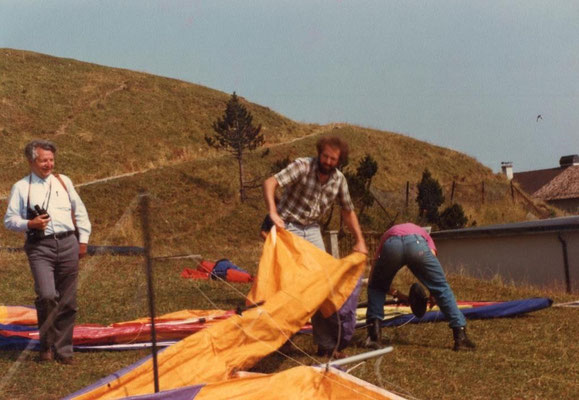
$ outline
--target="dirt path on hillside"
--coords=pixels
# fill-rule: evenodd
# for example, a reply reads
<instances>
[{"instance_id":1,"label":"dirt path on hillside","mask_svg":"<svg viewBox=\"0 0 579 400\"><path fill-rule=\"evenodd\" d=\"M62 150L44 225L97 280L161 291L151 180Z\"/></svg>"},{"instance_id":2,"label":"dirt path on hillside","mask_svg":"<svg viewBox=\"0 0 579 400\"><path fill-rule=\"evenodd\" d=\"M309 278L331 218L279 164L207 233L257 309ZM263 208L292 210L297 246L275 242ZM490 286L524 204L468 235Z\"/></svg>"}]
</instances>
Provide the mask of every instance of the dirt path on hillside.
<instances>
[{"instance_id":1,"label":"dirt path on hillside","mask_svg":"<svg viewBox=\"0 0 579 400\"><path fill-rule=\"evenodd\" d=\"M266 145L263 147L270 148L288 144L308 138L314 136L319 135L325 133L334 129L341 128L346 126L349 124L341 123L333 123L321 126L313 130L312 133L283 142Z\"/></svg>"},{"instance_id":2,"label":"dirt path on hillside","mask_svg":"<svg viewBox=\"0 0 579 400\"><path fill-rule=\"evenodd\" d=\"M179 160L151 168L121 174L80 183L75 185L75 187L81 187L108 182L140 174L170 166L178 165L185 162L192 161L189 159L185 160ZM263 146L266 148L271 148L292 143L309 138L310 137L322 134L337 128L341 128L348 125L344 123L333 123L331 124L323 125L313 130L312 133L283 142L275 143ZM224 154L216 157L200 157L195 159L205 159L214 158L229 157L229 154ZM105 97L119 90L123 90L122 86L103 96ZM7 200L7 195L0 197L1 201Z\"/></svg>"},{"instance_id":3,"label":"dirt path on hillside","mask_svg":"<svg viewBox=\"0 0 579 400\"><path fill-rule=\"evenodd\" d=\"M185 162L192 161L188 159L189 160L182 160L171 162L155 167L133 172L126 173L105 178L103 178L75 185L77 187L81 187L110 181L148 172L152 170L160 169L169 166L178 165ZM295 138L285 142L275 143L264 146L266 148L271 148L296 142L307 138L325 133L336 128L340 128L345 126L348 124L340 123L336 123L332 124L324 125L317 128L310 134ZM215 157L203 157L195 158L200 160L214 158L229 157L229 154L225 154Z\"/></svg>"},{"instance_id":4,"label":"dirt path on hillside","mask_svg":"<svg viewBox=\"0 0 579 400\"><path fill-rule=\"evenodd\" d=\"M101 102L105 101L108 97L117 92L125 90L128 88L128 82L124 81L118 86L108 91L101 95L99 95L91 100L85 101L79 100L73 108L72 112L68 115L66 119L59 127L56 131L56 136L66 134L67 129L75 119L79 115L97 105Z\"/></svg>"}]
</instances>

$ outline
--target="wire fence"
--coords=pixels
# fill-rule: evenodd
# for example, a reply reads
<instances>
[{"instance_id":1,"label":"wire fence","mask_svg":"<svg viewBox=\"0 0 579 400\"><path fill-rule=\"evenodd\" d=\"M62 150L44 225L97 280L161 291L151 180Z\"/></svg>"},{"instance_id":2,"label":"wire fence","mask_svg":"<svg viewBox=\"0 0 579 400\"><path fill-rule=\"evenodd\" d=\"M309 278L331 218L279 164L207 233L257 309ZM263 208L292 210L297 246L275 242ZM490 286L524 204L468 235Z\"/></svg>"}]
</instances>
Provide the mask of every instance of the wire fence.
<instances>
[{"instance_id":1,"label":"wire fence","mask_svg":"<svg viewBox=\"0 0 579 400\"><path fill-rule=\"evenodd\" d=\"M514 183L496 180L483 180L479 182L467 182L455 180L441 184L444 200L442 207L446 207L456 203L476 209L487 206L500 205L518 205L539 218L546 218L552 216L551 210L545 205L535 201ZM418 193L418 184L407 181L404 187L399 190L387 191L372 188L371 192L378 206L394 219L394 215L414 215L418 216L419 212L416 200Z\"/></svg>"},{"instance_id":2,"label":"wire fence","mask_svg":"<svg viewBox=\"0 0 579 400\"><path fill-rule=\"evenodd\" d=\"M440 185L445 199L443 204L465 203L474 204L484 204L501 201L508 200L516 202L522 193L512 182L508 184L504 182L494 181L483 181L475 183L468 183L454 180ZM372 193L377 200L387 200L389 205L396 205L396 208L409 208L413 206L418 195L418 184L407 181L403 189L396 191L384 191L372 188Z\"/></svg>"},{"instance_id":3,"label":"wire fence","mask_svg":"<svg viewBox=\"0 0 579 400\"><path fill-rule=\"evenodd\" d=\"M456 203L474 208L479 208L487 206L511 204L518 205L539 218L547 218L552 216L552 211L545 205L536 202L513 182L493 181L467 182L455 180L441 184L444 197L444 202L441 207L449 206ZM403 221L397 220L400 215L407 217L412 215L418 217L419 212L416 200L418 193L418 184L407 182L403 190L393 191L384 191L372 188L371 192L377 204L384 212L391 225ZM342 257L350 253L355 243L355 238L350 234L343 231L327 231L324 236L328 252L335 255ZM364 237L368 251L368 262L373 264L383 231L363 231Z\"/></svg>"}]
</instances>

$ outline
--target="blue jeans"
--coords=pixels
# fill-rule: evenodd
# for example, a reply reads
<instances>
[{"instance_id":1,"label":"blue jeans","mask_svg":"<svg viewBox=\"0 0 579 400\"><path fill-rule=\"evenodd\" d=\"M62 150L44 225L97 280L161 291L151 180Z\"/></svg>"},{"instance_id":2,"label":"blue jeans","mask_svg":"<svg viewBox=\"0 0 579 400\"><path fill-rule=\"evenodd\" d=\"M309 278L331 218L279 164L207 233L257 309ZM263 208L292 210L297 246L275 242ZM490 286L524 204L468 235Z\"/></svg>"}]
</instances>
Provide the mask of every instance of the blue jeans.
<instances>
[{"instance_id":1,"label":"blue jeans","mask_svg":"<svg viewBox=\"0 0 579 400\"><path fill-rule=\"evenodd\" d=\"M325 246L321 232L320 226L318 224L304 225L299 224L291 222L286 223L286 230L298 236L303 238L317 247L326 252Z\"/></svg>"},{"instance_id":2,"label":"blue jeans","mask_svg":"<svg viewBox=\"0 0 579 400\"><path fill-rule=\"evenodd\" d=\"M440 263L433 254L422 236L413 234L404 236L391 236L382 246L379 257L371 271L368 289L368 305L366 317L367 321L374 319L382 320L384 316L385 297L389 290L394 276L405 264L421 283L427 287L431 294L435 298L440 309L448 321L451 328L466 326L466 319L458 307L453 293L446 279Z\"/></svg>"},{"instance_id":3,"label":"blue jeans","mask_svg":"<svg viewBox=\"0 0 579 400\"><path fill-rule=\"evenodd\" d=\"M317 311L312 318L312 326L314 343L323 349L330 350L337 347L340 350L346 347L351 340L355 331L356 317L356 311L360 290L361 292L361 277L354 290L340 309L329 317L325 319L321 312ZM325 252L325 246L319 225L315 224L309 225L302 225L290 222L286 224L286 229L291 232L305 239Z\"/></svg>"}]
</instances>

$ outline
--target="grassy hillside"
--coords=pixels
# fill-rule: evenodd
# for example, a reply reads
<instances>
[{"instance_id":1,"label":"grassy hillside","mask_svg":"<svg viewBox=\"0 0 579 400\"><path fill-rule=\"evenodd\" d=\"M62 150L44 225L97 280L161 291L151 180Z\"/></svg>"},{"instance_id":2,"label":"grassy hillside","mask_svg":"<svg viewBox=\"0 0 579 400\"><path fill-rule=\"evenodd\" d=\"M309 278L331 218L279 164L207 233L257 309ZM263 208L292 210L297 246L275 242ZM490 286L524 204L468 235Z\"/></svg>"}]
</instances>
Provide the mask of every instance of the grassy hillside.
<instances>
[{"instance_id":1,"label":"grassy hillside","mask_svg":"<svg viewBox=\"0 0 579 400\"><path fill-rule=\"evenodd\" d=\"M259 242L257 231L265 211L259 186L249 192L249 200L243 204L239 202L236 176L238 167L226 153L206 159L198 159L154 169L145 173L77 188L89 210L93 224L93 243L113 245L129 245L141 242L136 200L140 190L147 190L151 196L153 236L159 239L159 252L215 252L242 251L245 245ZM376 204L369 212L374 218L366 229L379 230L385 228L393 216L404 208L402 198L406 180L418 181L424 165L429 165L441 179L452 178L446 171L463 170L476 179L486 179L507 190L507 183L467 156L390 133L364 130L359 128L347 126L333 129L333 133L340 135L353 144L352 159L359 159L363 154L370 153L381 166L373 185L389 196L386 215ZM287 156L314 155L318 134L294 142L270 147L266 155L261 151L249 154L246 161L249 174L260 183L269 174L273 162ZM515 211L508 216L511 220L524 217L524 209L512 206L508 201L488 204L482 207L475 201L463 203L479 221L487 214L500 207ZM18 245L21 236L2 230L0 236L4 244ZM414 142L412 161L407 162L399 156L407 142ZM508 220L506 215L499 214L489 222ZM388 151L382 151L372 144L380 141ZM397 221L402 221L406 216L399 215ZM0 206L5 207L5 201L1 201Z\"/></svg>"},{"instance_id":2,"label":"grassy hillside","mask_svg":"<svg viewBox=\"0 0 579 400\"><path fill-rule=\"evenodd\" d=\"M3 154L0 171L0 193L6 193L11 183L25 171L22 161L21 149L30 138L41 137L55 141L60 147L59 162L78 183L131 171L141 170L176 161L195 159L201 155L207 156L208 150L203 137L212 131L211 124L223 111L229 95L215 90L178 80L28 52L0 48L0 137ZM296 123L262 106L245 102L255 119L261 123L268 143L274 143L309 133L314 127Z\"/></svg>"},{"instance_id":3,"label":"grassy hillside","mask_svg":"<svg viewBox=\"0 0 579 400\"><path fill-rule=\"evenodd\" d=\"M4 155L0 163L0 194L6 196L13 182L28 172L21 150L30 138L41 137L55 141L60 148L57 158L57 171L70 175L76 184L86 184L93 180L136 171L145 173L83 186L79 190L88 207L94 227L93 244L134 244L140 240L134 201L139 190L144 189L151 193L155 219L155 235L160 241L160 252L191 251L227 254L225 243L238 242L230 246L236 251L245 251L242 244L259 243L255 233L264 211L259 187L250 192L250 200L244 205L237 200L237 166L226 153L218 153L206 146L203 137L212 132L211 123L223 113L229 95L187 82L22 51L3 49L0 53L0 145ZM363 228L380 231L394 221L416 219L415 186L426 167L444 187L448 204L451 181L455 181L460 189L454 199L462 204L471 222L476 221L477 225L522 220L528 211L508 198L509 187L505 179L467 155L394 133L373 130L342 124L323 126L296 123L266 108L243 100L257 123L262 124L267 139L265 147L247 155L247 179L259 183L270 174L273 162L286 158L315 155L315 143L319 136L328 133L340 135L349 142L351 149L349 168L353 169L364 155L369 154L378 162L379 170L372 183L380 202L368 210L369 219ZM20 243L21 237L1 230L0 239L6 245ZM486 184L486 204L481 202L479 188L483 180ZM408 209L405 204L405 189L407 181L411 183ZM215 250L207 250L208 239ZM5 201L0 201L0 207L5 208Z\"/></svg>"}]
</instances>

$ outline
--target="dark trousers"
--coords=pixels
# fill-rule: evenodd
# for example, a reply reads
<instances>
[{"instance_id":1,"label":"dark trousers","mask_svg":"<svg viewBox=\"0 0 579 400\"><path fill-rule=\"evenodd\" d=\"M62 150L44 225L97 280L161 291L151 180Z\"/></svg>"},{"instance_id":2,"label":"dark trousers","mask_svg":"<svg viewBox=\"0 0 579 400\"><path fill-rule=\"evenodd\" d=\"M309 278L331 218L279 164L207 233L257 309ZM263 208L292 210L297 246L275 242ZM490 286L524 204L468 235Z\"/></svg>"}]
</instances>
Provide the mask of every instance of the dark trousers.
<instances>
[{"instance_id":1,"label":"dark trousers","mask_svg":"<svg viewBox=\"0 0 579 400\"><path fill-rule=\"evenodd\" d=\"M34 286L37 297L35 303L37 312L41 351L47 351L53 349L56 356L63 358L71 357L73 353L72 336L77 310L76 298L78 274L79 244L74 234L61 239L52 238L26 242L25 247L34 281Z\"/></svg>"}]
</instances>

